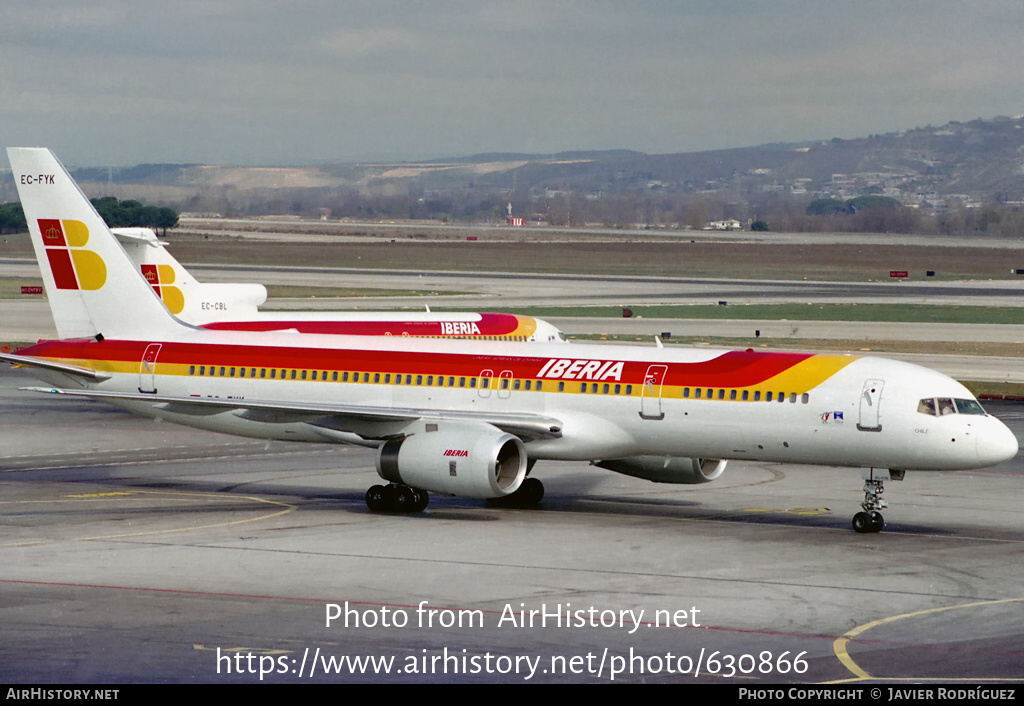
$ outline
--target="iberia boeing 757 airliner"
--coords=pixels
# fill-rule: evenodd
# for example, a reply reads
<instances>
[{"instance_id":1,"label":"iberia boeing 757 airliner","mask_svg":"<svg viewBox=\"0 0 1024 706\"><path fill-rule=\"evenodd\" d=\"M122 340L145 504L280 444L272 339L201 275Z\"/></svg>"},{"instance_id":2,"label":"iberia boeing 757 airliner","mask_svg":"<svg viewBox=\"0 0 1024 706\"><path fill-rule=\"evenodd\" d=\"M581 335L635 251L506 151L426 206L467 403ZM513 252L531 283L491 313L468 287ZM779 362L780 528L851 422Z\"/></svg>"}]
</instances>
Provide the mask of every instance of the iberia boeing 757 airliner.
<instances>
[{"instance_id":1,"label":"iberia boeing 757 airliner","mask_svg":"<svg viewBox=\"0 0 1024 706\"><path fill-rule=\"evenodd\" d=\"M389 484L370 487L366 500L372 509L423 509L429 492L480 498L540 499L542 485L527 475L536 460L583 460L620 473L663 483L703 483L719 477L730 459L859 467L865 469L865 499L852 524L861 533L882 530L883 481L913 470L965 470L994 465L1014 457L1019 447L1013 434L956 381L923 367L874 357L597 345L465 341L456 346L439 339L205 330L175 319L137 269L57 159L45 148L9 148L8 153L58 331L78 331L78 338L42 342L4 359L30 368L57 393L101 400L144 415L204 429L261 438L359 444L377 449L376 471Z\"/></svg>"},{"instance_id":2,"label":"iberia boeing 757 airliner","mask_svg":"<svg viewBox=\"0 0 1024 706\"><path fill-rule=\"evenodd\" d=\"M197 281L166 249L150 228L113 228L112 232L171 313L185 322L212 329L262 331L291 331L299 333L321 333L444 338L458 340L483 340L533 342L557 342L566 340L565 335L553 325L541 319L516 314L485 312L287 312L260 311L259 306L267 300L267 289L261 284L239 283L206 283Z\"/></svg>"}]
</instances>

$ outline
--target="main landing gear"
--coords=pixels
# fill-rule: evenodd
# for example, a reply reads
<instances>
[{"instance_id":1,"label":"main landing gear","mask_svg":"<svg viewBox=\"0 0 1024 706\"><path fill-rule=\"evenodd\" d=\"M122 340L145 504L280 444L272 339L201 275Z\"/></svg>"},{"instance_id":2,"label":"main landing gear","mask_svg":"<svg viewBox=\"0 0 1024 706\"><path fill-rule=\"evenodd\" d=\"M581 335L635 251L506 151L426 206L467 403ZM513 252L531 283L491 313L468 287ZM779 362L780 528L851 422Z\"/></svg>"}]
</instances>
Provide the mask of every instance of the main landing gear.
<instances>
[{"instance_id":1,"label":"main landing gear","mask_svg":"<svg viewBox=\"0 0 1024 706\"><path fill-rule=\"evenodd\" d=\"M429 496L427 491L396 483L385 485L375 485L368 489L365 496L367 506L371 511L378 512L407 513L422 512L428 506ZM507 496L487 500L489 505L510 508L523 508L536 506L544 496L544 487L541 481L527 477L515 492Z\"/></svg>"},{"instance_id":2,"label":"main landing gear","mask_svg":"<svg viewBox=\"0 0 1024 706\"><path fill-rule=\"evenodd\" d=\"M399 484L392 483L386 486L374 485L366 492L366 504L371 511L380 512L411 513L424 511L429 503L429 495L426 491Z\"/></svg>"},{"instance_id":3,"label":"main landing gear","mask_svg":"<svg viewBox=\"0 0 1024 706\"><path fill-rule=\"evenodd\" d=\"M879 511L888 507L887 502L882 498L885 480L902 480L905 472L896 470L882 471L871 469L864 473L865 482L864 487L865 500L861 505L863 511L855 514L852 520L852 528L859 533L879 533L885 526L884 518Z\"/></svg>"}]
</instances>

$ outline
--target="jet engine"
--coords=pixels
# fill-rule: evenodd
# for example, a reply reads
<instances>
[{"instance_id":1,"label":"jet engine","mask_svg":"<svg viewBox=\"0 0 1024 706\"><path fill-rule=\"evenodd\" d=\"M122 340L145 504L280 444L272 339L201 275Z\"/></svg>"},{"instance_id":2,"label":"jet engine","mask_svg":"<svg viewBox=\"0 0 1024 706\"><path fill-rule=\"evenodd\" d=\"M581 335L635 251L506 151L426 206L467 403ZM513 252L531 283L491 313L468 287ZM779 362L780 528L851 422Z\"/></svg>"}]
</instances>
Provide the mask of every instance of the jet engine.
<instances>
[{"instance_id":1,"label":"jet engine","mask_svg":"<svg viewBox=\"0 0 1024 706\"><path fill-rule=\"evenodd\" d=\"M497 498L512 494L520 487L526 475L527 455L523 442L515 436L487 425L431 430L435 425L427 424L427 431L416 433L404 438L389 440L379 448L376 460L377 473L385 480L423 490L456 496L479 498Z\"/></svg>"},{"instance_id":2,"label":"jet engine","mask_svg":"<svg viewBox=\"0 0 1024 706\"><path fill-rule=\"evenodd\" d=\"M700 484L715 480L722 474L726 465L726 460L659 456L638 456L627 458L597 461L593 465L622 474L660 483L681 484Z\"/></svg>"}]
</instances>

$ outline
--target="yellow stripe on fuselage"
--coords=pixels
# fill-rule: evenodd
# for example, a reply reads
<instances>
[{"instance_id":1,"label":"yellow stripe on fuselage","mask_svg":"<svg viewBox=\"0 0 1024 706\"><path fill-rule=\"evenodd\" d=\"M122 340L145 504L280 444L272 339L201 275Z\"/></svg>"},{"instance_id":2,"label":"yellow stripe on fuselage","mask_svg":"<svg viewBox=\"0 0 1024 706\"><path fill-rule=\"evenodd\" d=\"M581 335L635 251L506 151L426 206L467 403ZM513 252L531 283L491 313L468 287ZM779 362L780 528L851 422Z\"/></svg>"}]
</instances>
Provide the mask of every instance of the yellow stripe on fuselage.
<instances>
[{"instance_id":1,"label":"yellow stripe on fuselage","mask_svg":"<svg viewBox=\"0 0 1024 706\"><path fill-rule=\"evenodd\" d=\"M825 355L813 355L782 372L758 384L747 387L740 387L735 389L743 390L780 391L801 393L808 392L816 387L856 360L857 356L845 355L841 356Z\"/></svg>"}]
</instances>

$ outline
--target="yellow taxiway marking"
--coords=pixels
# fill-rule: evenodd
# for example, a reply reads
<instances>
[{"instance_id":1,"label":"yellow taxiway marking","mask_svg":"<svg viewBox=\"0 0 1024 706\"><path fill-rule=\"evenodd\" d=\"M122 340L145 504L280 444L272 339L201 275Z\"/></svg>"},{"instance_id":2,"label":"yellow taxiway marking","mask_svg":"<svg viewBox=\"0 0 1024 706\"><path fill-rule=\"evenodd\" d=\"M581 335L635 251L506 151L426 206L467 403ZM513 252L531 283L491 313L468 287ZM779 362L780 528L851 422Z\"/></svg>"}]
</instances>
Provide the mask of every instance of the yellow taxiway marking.
<instances>
[{"instance_id":1,"label":"yellow taxiway marking","mask_svg":"<svg viewBox=\"0 0 1024 706\"><path fill-rule=\"evenodd\" d=\"M176 528L92 536L55 539L32 540L0 544L5 547L20 546L30 546L61 541L87 541L147 536L199 530L258 522L287 514L297 509L298 505L251 496L233 496L220 493L200 493L140 490L129 493L108 493L90 494L89 500L93 500L111 496L136 495L152 495L177 496L182 500L193 498L216 498L221 501L240 503L245 501L284 508L257 517ZM65 496L66 499L79 500L83 497ZM33 502L60 502L61 500Z\"/></svg>"},{"instance_id":2,"label":"yellow taxiway marking","mask_svg":"<svg viewBox=\"0 0 1024 706\"><path fill-rule=\"evenodd\" d=\"M870 622L852 629L834 641L833 648L834 652L841 663L854 674L854 679L845 681L871 680L878 679L891 680L893 677L875 677L863 669L852 659L847 650L847 646L850 640L873 628L896 621L925 615L955 610L959 610L982 606L1024 601L1024 598L1013 598L978 602L923 610L889 617ZM963 681L959 679L950 679L950 681ZM968 681L981 681L973 678Z\"/></svg>"},{"instance_id":3,"label":"yellow taxiway marking","mask_svg":"<svg viewBox=\"0 0 1024 706\"><path fill-rule=\"evenodd\" d=\"M820 515L829 514L830 508L814 508L808 507L806 508L772 509L762 508L744 508L739 511L743 512L769 514L785 514L808 515Z\"/></svg>"}]
</instances>

